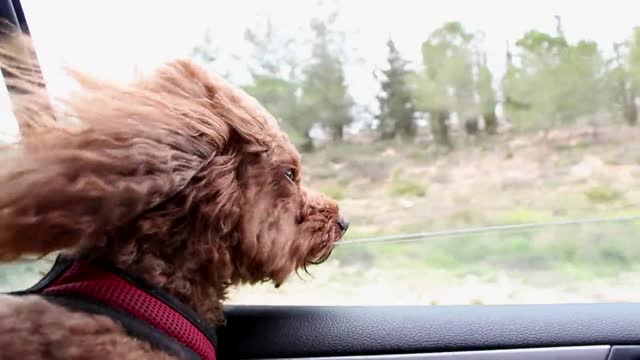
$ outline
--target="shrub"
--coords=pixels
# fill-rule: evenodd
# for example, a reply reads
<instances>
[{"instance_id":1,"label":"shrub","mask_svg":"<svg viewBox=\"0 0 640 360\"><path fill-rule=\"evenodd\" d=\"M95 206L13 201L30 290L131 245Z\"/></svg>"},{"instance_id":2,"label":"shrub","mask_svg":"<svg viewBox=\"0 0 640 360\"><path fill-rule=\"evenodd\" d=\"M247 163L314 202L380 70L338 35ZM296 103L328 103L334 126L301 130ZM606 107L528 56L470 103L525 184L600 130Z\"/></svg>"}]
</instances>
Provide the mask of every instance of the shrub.
<instances>
[{"instance_id":1,"label":"shrub","mask_svg":"<svg viewBox=\"0 0 640 360\"><path fill-rule=\"evenodd\" d=\"M601 185L595 186L585 191L584 193L587 198L590 202L597 203L608 203L613 202L619 200L623 197L623 194L610 186L605 184Z\"/></svg>"}]
</instances>

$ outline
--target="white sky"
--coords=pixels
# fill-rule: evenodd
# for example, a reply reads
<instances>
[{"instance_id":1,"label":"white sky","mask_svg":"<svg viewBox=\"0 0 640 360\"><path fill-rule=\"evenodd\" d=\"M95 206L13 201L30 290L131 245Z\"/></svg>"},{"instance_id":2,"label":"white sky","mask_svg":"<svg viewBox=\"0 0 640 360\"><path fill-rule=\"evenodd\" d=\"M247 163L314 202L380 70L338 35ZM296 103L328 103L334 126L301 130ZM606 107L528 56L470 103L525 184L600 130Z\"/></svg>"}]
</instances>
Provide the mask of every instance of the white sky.
<instances>
[{"instance_id":1,"label":"white sky","mask_svg":"<svg viewBox=\"0 0 640 360\"><path fill-rule=\"evenodd\" d=\"M296 35L312 14L314 3L310 0L171 0L22 0L49 87L54 93L68 88L58 70L64 62L107 78L126 79L135 65L142 70L149 70L160 63L189 53L195 43L201 40L205 29L210 28L221 50L226 54L246 55L247 49L242 37L244 29L271 16L275 24ZM490 66L499 73L504 67L505 45L507 41L513 44L524 32L533 28L552 32L555 26L553 15L562 15L565 33L572 40L587 38L595 40L608 52L613 41L626 39L635 25L640 25L640 2L632 0L528 0L447 0L443 1L411 0L344 0L340 12L349 45L355 48L363 63L346 69L350 87L357 101L368 102L376 92L376 85L371 76L372 69L383 64L386 50L384 44L389 35L393 37L404 56L414 61L419 61L421 43L431 31L446 21L460 20L468 30L482 30L486 35L486 48ZM0 134L15 129L11 118L0 114ZM0 89L0 107L5 108L6 95Z\"/></svg>"}]
</instances>

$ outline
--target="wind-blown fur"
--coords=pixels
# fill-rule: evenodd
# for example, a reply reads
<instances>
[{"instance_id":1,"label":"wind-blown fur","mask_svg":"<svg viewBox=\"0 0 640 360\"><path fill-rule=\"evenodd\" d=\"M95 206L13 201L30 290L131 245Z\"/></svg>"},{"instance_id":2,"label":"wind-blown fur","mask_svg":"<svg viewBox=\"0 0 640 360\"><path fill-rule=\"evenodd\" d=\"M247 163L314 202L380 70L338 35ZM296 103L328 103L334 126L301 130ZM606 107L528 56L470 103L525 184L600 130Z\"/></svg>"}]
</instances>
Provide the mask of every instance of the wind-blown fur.
<instances>
[{"instance_id":1,"label":"wind-blown fur","mask_svg":"<svg viewBox=\"0 0 640 360\"><path fill-rule=\"evenodd\" d=\"M177 297L205 319L216 324L223 324L222 305L229 285L272 281L279 286L294 270L325 259L342 235L336 202L301 186L300 156L271 115L250 96L185 59L163 65L156 73L125 85L113 84L70 70L82 89L52 104L38 84L38 69L25 63L24 51L25 37L6 33L0 48L0 65L14 75L5 81L18 92L14 110L23 132L22 143L0 149L0 261L10 261L29 255L42 256L59 250L105 261L136 274ZM127 337L118 325L98 316L74 313L36 298L17 299L5 296L0 298L0 358L41 359L84 358L88 346L112 348L91 358L107 358L126 353L127 346L156 359L155 351ZM80 350L73 356L55 348L71 344ZM145 358L124 354L122 358ZM47 333L48 326L59 330Z\"/></svg>"}]
</instances>

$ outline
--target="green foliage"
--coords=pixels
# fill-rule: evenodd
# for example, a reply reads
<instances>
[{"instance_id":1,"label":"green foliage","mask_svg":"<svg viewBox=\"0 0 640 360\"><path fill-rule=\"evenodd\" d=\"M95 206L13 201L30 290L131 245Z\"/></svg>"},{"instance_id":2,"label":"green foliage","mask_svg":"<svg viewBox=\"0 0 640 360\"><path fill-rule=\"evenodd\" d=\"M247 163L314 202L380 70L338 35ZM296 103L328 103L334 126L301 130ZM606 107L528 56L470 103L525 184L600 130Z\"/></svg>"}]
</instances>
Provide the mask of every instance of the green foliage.
<instances>
[{"instance_id":1,"label":"green foliage","mask_svg":"<svg viewBox=\"0 0 640 360\"><path fill-rule=\"evenodd\" d=\"M528 209L516 209L509 212L503 216L500 222L504 224L520 224L533 223L547 221L551 220L552 218L548 212L536 210Z\"/></svg>"},{"instance_id":2,"label":"green foliage","mask_svg":"<svg viewBox=\"0 0 640 360\"><path fill-rule=\"evenodd\" d=\"M473 91L472 56L472 43L475 36L466 32L459 22L449 22L434 31L422 45L423 70L418 76L418 104L420 109L427 112L442 111L456 111L463 116L471 111L471 107Z\"/></svg>"},{"instance_id":3,"label":"green foliage","mask_svg":"<svg viewBox=\"0 0 640 360\"><path fill-rule=\"evenodd\" d=\"M243 88L253 96L270 112L279 120L284 131L288 133L291 141L297 146L307 149L313 147L309 134L313 124L308 117L304 115L304 111L299 93L301 81L298 70L301 60L295 57L297 43L287 35L282 34L275 28L271 21L267 20L263 28L246 29L245 38L252 46L252 61L249 67L253 79L252 83Z\"/></svg>"},{"instance_id":4,"label":"green foliage","mask_svg":"<svg viewBox=\"0 0 640 360\"><path fill-rule=\"evenodd\" d=\"M463 119L473 115L474 110L473 91L474 86L473 71L473 48L475 36L467 32L459 22L449 22L434 31L422 48L424 65L430 78L437 83L436 87L444 88L445 103L449 112L455 112Z\"/></svg>"},{"instance_id":5,"label":"green foliage","mask_svg":"<svg viewBox=\"0 0 640 360\"><path fill-rule=\"evenodd\" d=\"M303 114L299 97L297 93L299 86L295 82L273 76L254 74L254 82L250 85L244 87L244 90L253 96L275 117L280 120L282 128L287 132L292 142L296 145L301 146L308 142L307 137L312 125Z\"/></svg>"},{"instance_id":6,"label":"green foliage","mask_svg":"<svg viewBox=\"0 0 640 360\"><path fill-rule=\"evenodd\" d=\"M484 118L487 134L497 134L498 122L495 109L500 104L507 119L519 129L549 129L585 119L605 119L601 115L624 119L630 126L638 122L637 97L640 81L640 28L635 28L629 39L614 45L614 56L606 59L594 41L586 40L571 42L565 37L560 18L556 17L558 24L556 32L528 31L507 52L507 68L500 81L500 97L495 87L496 74L492 74L483 49L483 35L478 32L468 31L462 23L453 21L445 23L430 34L421 45L421 64L414 71L400 54L392 40L387 41L387 66L376 74L381 90L377 97L377 134L380 140L401 136L412 138L418 133L416 118L426 119L436 143L450 149L455 142L450 126L454 118L464 123L468 135L477 132L477 119ZM354 110L355 103L349 92L345 71L347 53L344 33L338 29L338 11L326 12L330 7L317 11L318 16L310 21L308 42L299 40L306 36L292 36L268 20L246 30L245 39L253 49L246 64L253 81L243 87L277 117L294 143L303 149L313 149L312 131L321 130L335 142L343 141L345 128L354 123L363 123ZM192 56L205 63L218 63L222 55L208 31L200 44L193 49Z\"/></svg>"},{"instance_id":7,"label":"green foliage","mask_svg":"<svg viewBox=\"0 0 640 360\"><path fill-rule=\"evenodd\" d=\"M340 56L341 46L335 44L337 35L332 28L334 17L332 16L327 19L315 19L310 23L314 35L311 58L304 70L304 80L302 84L302 105L306 115L312 123L320 125L329 132L334 141L342 141L345 127L353 122L352 109L355 103L348 92L343 67L343 63Z\"/></svg>"},{"instance_id":8,"label":"green foliage","mask_svg":"<svg viewBox=\"0 0 640 360\"><path fill-rule=\"evenodd\" d=\"M408 62L401 57L392 39L387 42L388 52L388 68L382 71L383 77L381 81L381 94L377 96L379 108L379 114L376 116L379 122L378 129L381 139L389 139L399 135L409 138L413 138L416 134L415 113L415 106L412 92L408 84L409 75L409 71L406 69Z\"/></svg>"},{"instance_id":9,"label":"green foliage","mask_svg":"<svg viewBox=\"0 0 640 360\"><path fill-rule=\"evenodd\" d=\"M370 267L374 264L375 254L373 250L366 246L352 245L346 246L339 246L332 254L332 259L336 260L343 266L351 266L356 265L364 267Z\"/></svg>"},{"instance_id":10,"label":"green foliage","mask_svg":"<svg viewBox=\"0 0 640 360\"><path fill-rule=\"evenodd\" d=\"M427 191L426 187L420 183L406 178L402 176L398 173L394 173L392 177L392 182L390 190L390 195L394 197L422 197L426 195Z\"/></svg>"},{"instance_id":11,"label":"green foliage","mask_svg":"<svg viewBox=\"0 0 640 360\"><path fill-rule=\"evenodd\" d=\"M619 191L606 184L596 186L592 187L584 192L584 193L588 200L594 203L606 203L613 202L619 200L623 198L623 194Z\"/></svg>"},{"instance_id":12,"label":"green foliage","mask_svg":"<svg viewBox=\"0 0 640 360\"><path fill-rule=\"evenodd\" d=\"M629 76L634 87L636 88L640 87L640 27L635 27L633 31L630 43L628 66L629 70Z\"/></svg>"},{"instance_id":13,"label":"green foliage","mask_svg":"<svg viewBox=\"0 0 640 360\"><path fill-rule=\"evenodd\" d=\"M442 248L436 248L426 253L422 260L427 264L434 267L438 268L453 269L458 268L462 265L459 259L457 259L455 253Z\"/></svg>"},{"instance_id":14,"label":"green foliage","mask_svg":"<svg viewBox=\"0 0 640 360\"><path fill-rule=\"evenodd\" d=\"M490 134L496 134L498 125L495 111L497 103L498 103L496 93L493 84L493 76L488 66L487 66L485 57L483 56L481 61L477 65L477 69L476 92L479 98L478 113L484 117L486 126L486 131Z\"/></svg>"},{"instance_id":15,"label":"green foliage","mask_svg":"<svg viewBox=\"0 0 640 360\"><path fill-rule=\"evenodd\" d=\"M613 60L615 65L612 70L612 76L614 77L612 81L613 86L613 99L615 104L622 109L622 114L628 125L635 125L638 121L638 111L636 103L637 96L640 85L640 28L636 27L633 32L631 40L626 44L617 44L614 46L615 56ZM626 54L620 54L625 50Z\"/></svg>"},{"instance_id":16,"label":"green foliage","mask_svg":"<svg viewBox=\"0 0 640 360\"><path fill-rule=\"evenodd\" d=\"M332 28L336 17L332 14L326 18L312 20L311 27L314 37L310 59L303 58L299 55L303 46L291 36L282 32L268 19L262 28L256 27L245 32L245 40L251 45L252 53L249 69L253 79L252 83L244 86L245 90L257 99L277 118L281 121L282 127L289 135L291 140L304 151L313 149L312 129L317 125L331 134L334 140L342 140L344 128L353 121L352 110L354 103L348 92L341 57L341 45L336 39L341 35Z\"/></svg>"},{"instance_id":17,"label":"green foliage","mask_svg":"<svg viewBox=\"0 0 640 360\"><path fill-rule=\"evenodd\" d=\"M477 273L486 276L497 269L513 272L520 271L529 272L533 270L550 272L569 281L587 281L597 278L614 276L635 266L635 260L640 254L640 245L636 239L636 228L630 224L608 224L610 225L582 226L566 228L545 228L523 232L494 232L486 234L474 234L453 238L433 238L423 242L402 243L366 246L362 245L350 245L349 255L359 259L366 258L366 266L401 264L416 273L421 268L441 269L462 274Z\"/></svg>"},{"instance_id":18,"label":"green foliage","mask_svg":"<svg viewBox=\"0 0 640 360\"><path fill-rule=\"evenodd\" d=\"M416 182L404 179L399 179L394 182L391 189L391 195L397 197L403 196L408 197L422 197L426 195L426 191L425 187L420 184Z\"/></svg>"},{"instance_id":19,"label":"green foliage","mask_svg":"<svg viewBox=\"0 0 640 360\"><path fill-rule=\"evenodd\" d=\"M575 121L579 117L596 113L604 107L607 99L606 92L605 62L595 42L583 40L570 45L562 33L553 35L534 30L526 33L516 44L518 52L515 61L512 54L508 54L507 71L503 79L503 89L506 99L505 110L513 122L521 128L546 128Z\"/></svg>"},{"instance_id":20,"label":"green foliage","mask_svg":"<svg viewBox=\"0 0 640 360\"><path fill-rule=\"evenodd\" d=\"M447 147L452 146L447 118L454 113L461 119L477 125L476 119L481 115L486 119L488 133L495 133L497 129L497 120L495 114L497 99L493 83L493 77L487 65L484 52L480 50L481 35L467 32L459 22L449 22L434 31L422 45L422 68L414 78L416 90L416 103L419 110L430 114L430 122L436 142Z\"/></svg>"}]
</instances>

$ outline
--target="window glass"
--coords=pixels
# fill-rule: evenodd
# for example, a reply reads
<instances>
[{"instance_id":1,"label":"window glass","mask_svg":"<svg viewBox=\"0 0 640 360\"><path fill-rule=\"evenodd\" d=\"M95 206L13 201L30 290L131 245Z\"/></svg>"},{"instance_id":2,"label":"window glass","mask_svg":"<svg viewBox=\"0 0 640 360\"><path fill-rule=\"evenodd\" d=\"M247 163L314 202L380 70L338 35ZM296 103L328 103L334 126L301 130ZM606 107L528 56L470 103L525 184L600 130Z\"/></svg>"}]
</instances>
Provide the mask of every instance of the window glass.
<instances>
[{"instance_id":1,"label":"window glass","mask_svg":"<svg viewBox=\"0 0 640 360\"><path fill-rule=\"evenodd\" d=\"M293 277L279 289L267 284L232 289L230 302L248 304L416 304L427 305L640 301L640 242L640 131L636 104L640 91L640 31L635 3L624 0L583 2L542 0L534 2L452 0L438 3L403 0L389 1L333 1L263 0L157 2L153 1L23 1L50 91L55 96L71 90L59 68L66 63L109 79L128 80L136 71L145 72L174 57L191 57L256 96L278 119L303 154L306 184L335 198L353 225L328 262ZM31 263L0 267L0 280L10 278L12 287L23 287L34 280L35 265ZM10 114L2 111L2 129L16 128Z\"/></svg>"},{"instance_id":2,"label":"window glass","mask_svg":"<svg viewBox=\"0 0 640 360\"><path fill-rule=\"evenodd\" d=\"M19 131L15 117L11 109L11 105L7 88L4 82L4 78L0 75L0 144L12 143L18 141L19 137Z\"/></svg>"}]
</instances>

